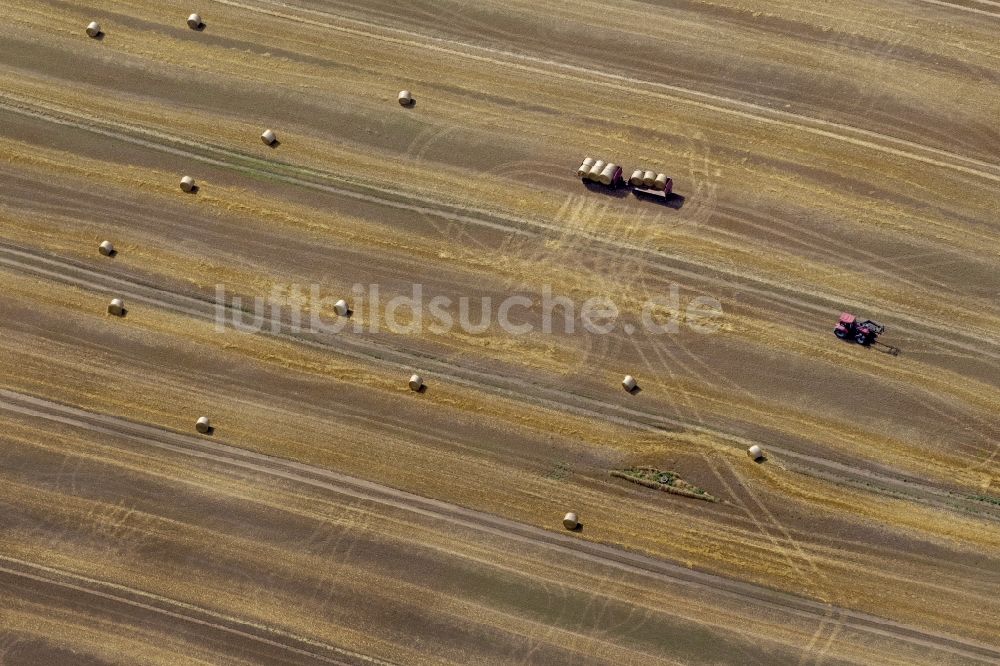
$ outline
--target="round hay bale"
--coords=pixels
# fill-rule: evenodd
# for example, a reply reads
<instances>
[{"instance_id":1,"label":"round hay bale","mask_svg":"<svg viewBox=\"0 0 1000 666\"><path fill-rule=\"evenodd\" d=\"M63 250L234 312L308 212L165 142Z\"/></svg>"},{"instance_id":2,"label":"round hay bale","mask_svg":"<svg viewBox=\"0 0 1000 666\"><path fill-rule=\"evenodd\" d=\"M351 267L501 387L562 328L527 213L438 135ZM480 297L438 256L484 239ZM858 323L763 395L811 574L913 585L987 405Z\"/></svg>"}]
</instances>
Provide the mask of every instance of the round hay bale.
<instances>
[{"instance_id":1,"label":"round hay bale","mask_svg":"<svg viewBox=\"0 0 1000 666\"><path fill-rule=\"evenodd\" d=\"M201 17L196 13L192 13L187 19L187 24L190 28L194 30L200 30L203 24Z\"/></svg>"},{"instance_id":2,"label":"round hay bale","mask_svg":"<svg viewBox=\"0 0 1000 666\"><path fill-rule=\"evenodd\" d=\"M664 190L668 179L666 175L661 173L656 176L654 183L654 188L658 190Z\"/></svg>"},{"instance_id":3,"label":"round hay bale","mask_svg":"<svg viewBox=\"0 0 1000 666\"><path fill-rule=\"evenodd\" d=\"M760 460L764 458L764 452L759 445L751 445L747 450L747 454L751 459L755 461Z\"/></svg>"},{"instance_id":4,"label":"round hay bale","mask_svg":"<svg viewBox=\"0 0 1000 666\"><path fill-rule=\"evenodd\" d=\"M652 171L646 170L643 175L643 185L646 187L651 187L655 184L656 174Z\"/></svg>"},{"instance_id":5,"label":"round hay bale","mask_svg":"<svg viewBox=\"0 0 1000 666\"><path fill-rule=\"evenodd\" d=\"M342 316L346 316L350 310L346 300L340 298L334 305L334 309L337 315Z\"/></svg>"},{"instance_id":6,"label":"round hay bale","mask_svg":"<svg viewBox=\"0 0 1000 666\"><path fill-rule=\"evenodd\" d=\"M587 177L591 169L595 163L594 158L586 157L577 172L577 177L583 178Z\"/></svg>"},{"instance_id":7,"label":"round hay bale","mask_svg":"<svg viewBox=\"0 0 1000 666\"><path fill-rule=\"evenodd\" d=\"M124 316L125 310L124 303L122 299L118 298L113 298L108 307L108 313L114 316Z\"/></svg>"},{"instance_id":8,"label":"round hay bale","mask_svg":"<svg viewBox=\"0 0 1000 666\"><path fill-rule=\"evenodd\" d=\"M398 95L398 101L400 105L405 107L412 105L414 101L412 94L409 90L401 90Z\"/></svg>"},{"instance_id":9,"label":"round hay bale","mask_svg":"<svg viewBox=\"0 0 1000 666\"><path fill-rule=\"evenodd\" d=\"M410 378L408 383L411 390L419 392L423 388L424 384L423 380L419 374L413 374Z\"/></svg>"},{"instance_id":10,"label":"round hay bale","mask_svg":"<svg viewBox=\"0 0 1000 666\"><path fill-rule=\"evenodd\" d=\"M261 136L261 140L267 145L273 145L277 141L277 137L275 132L271 129L266 129Z\"/></svg>"},{"instance_id":11,"label":"round hay bale","mask_svg":"<svg viewBox=\"0 0 1000 666\"><path fill-rule=\"evenodd\" d=\"M566 513L563 519L563 524L566 529L571 531L577 529L579 525L579 520L577 514L573 512L568 512L570 513Z\"/></svg>"},{"instance_id":12,"label":"round hay bale","mask_svg":"<svg viewBox=\"0 0 1000 666\"><path fill-rule=\"evenodd\" d=\"M628 182L633 186L641 186L643 183L642 179L643 177L643 170L639 169L633 170L633 172Z\"/></svg>"},{"instance_id":13,"label":"round hay bale","mask_svg":"<svg viewBox=\"0 0 1000 666\"><path fill-rule=\"evenodd\" d=\"M195 190L196 185L194 179L191 177L186 175L181 178L180 183L180 188L185 192L189 193Z\"/></svg>"},{"instance_id":14,"label":"round hay bale","mask_svg":"<svg viewBox=\"0 0 1000 666\"><path fill-rule=\"evenodd\" d=\"M622 381L622 385L624 389L628 392L634 391L637 387L637 382L635 378L630 375L626 375Z\"/></svg>"},{"instance_id":15,"label":"round hay bale","mask_svg":"<svg viewBox=\"0 0 1000 666\"><path fill-rule=\"evenodd\" d=\"M91 21L86 28L86 32L89 37L96 38L103 33L102 32L100 24L95 21Z\"/></svg>"},{"instance_id":16,"label":"round hay bale","mask_svg":"<svg viewBox=\"0 0 1000 666\"><path fill-rule=\"evenodd\" d=\"M618 169L618 165L612 163L608 163L599 175L599 181L606 186L611 184Z\"/></svg>"},{"instance_id":17,"label":"round hay bale","mask_svg":"<svg viewBox=\"0 0 1000 666\"><path fill-rule=\"evenodd\" d=\"M105 240L100 243L99 247L99 251L101 255L108 256L112 256L115 252L113 244L109 241Z\"/></svg>"},{"instance_id":18,"label":"round hay bale","mask_svg":"<svg viewBox=\"0 0 1000 666\"><path fill-rule=\"evenodd\" d=\"M601 173L607 165L606 161L601 160L597 160L593 165L590 170L587 177L591 180L597 181L599 178Z\"/></svg>"},{"instance_id":19,"label":"round hay bale","mask_svg":"<svg viewBox=\"0 0 1000 666\"><path fill-rule=\"evenodd\" d=\"M196 424L196 429L199 433L206 434L210 432L212 428L210 422L209 418L205 416L202 416L197 419Z\"/></svg>"}]
</instances>

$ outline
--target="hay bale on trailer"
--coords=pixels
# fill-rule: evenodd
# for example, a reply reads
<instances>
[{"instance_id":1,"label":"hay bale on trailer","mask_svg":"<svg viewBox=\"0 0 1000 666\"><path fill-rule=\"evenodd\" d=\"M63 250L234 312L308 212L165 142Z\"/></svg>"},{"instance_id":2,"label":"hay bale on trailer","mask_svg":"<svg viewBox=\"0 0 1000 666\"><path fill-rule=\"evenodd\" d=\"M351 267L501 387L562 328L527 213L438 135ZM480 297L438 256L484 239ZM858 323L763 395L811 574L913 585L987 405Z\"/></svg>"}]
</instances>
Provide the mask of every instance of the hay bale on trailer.
<instances>
[{"instance_id":1,"label":"hay bale on trailer","mask_svg":"<svg viewBox=\"0 0 1000 666\"><path fill-rule=\"evenodd\" d=\"M584 178L588 177L590 170L594 166L595 162L594 158L587 157L583 161L577 172L577 177Z\"/></svg>"},{"instance_id":2,"label":"hay bale on trailer","mask_svg":"<svg viewBox=\"0 0 1000 666\"><path fill-rule=\"evenodd\" d=\"M109 257L115 255L115 250L113 244L109 241L105 240L100 243L99 247L99 251L101 255Z\"/></svg>"},{"instance_id":3,"label":"hay bale on trailer","mask_svg":"<svg viewBox=\"0 0 1000 666\"><path fill-rule=\"evenodd\" d=\"M654 188L658 190L666 190L667 181L670 179L665 175L667 174L660 173L656 177L654 181Z\"/></svg>"},{"instance_id":4,"label":"hay bale on trailer","mask_svg":"<svg viewBox=\"0 0 1000 666\"><path fill-rule=\"evenodd\" d=\"M598 181L601 173L607 165L606 161L601 160L597 160L593 165L588 173L587 178L593 181Z\"/></svg>"},{"instance_id":5,"label":"hay bale on trailer","mask_svg":"<svg viewBox=\"0 0 1000 666\"><path fill-rule=\"evenodd\" d=\"M635 169L629 179L629 184L635 187L643 186L643 169Z\"/></svg>"},{"instance_id":6,"label":"hay bale on trailer","mask_svg":"<svg viewBox=\"0 0 1000 666\"><path fill-rule=\"evenodd\" d=\"M424 387L424 382L422 378L419 374L412 374L409 380L408 384L410 389L416 392L420 392Z\"/></svg>"},{"instance_id":7,"label":"hay bale on trailer","mask_svg":"<svg viewBox=\"0 0 1000 666\"><path fill-rule=\"evenodd\" d=\"M277 137L275 132L271 129L267 129L261 134L261 139L265 144L270 146L274 145L277 141Z\"/></svg>"},{"instance_id":8,"label":"hay bale on trailer","mask_svg":"<svg viewBox=\"0 0 1000 666\"><path fill-rule=\"evenodd\" d=\"M643 173L642 182L644 187L653 187L655 183L656 175L653 171L647 170Z\"/></svg>"},{"instance_id":9,"label":"hay bale on trailer","mask_svg":"<svg viewBox=\"0 0 1000 666\"><path fill-rule=\"evenodd\" d=\"M108 314L115 316L121 317L125 315L126 310L125 309L123 300L119 298L113 298L108 306Z\"/></svg>"},{"instance_id":10,"label":"hay bale on trailer","mask_svg":"<svg viewBox=\"0 0 1000 666\"><path fill-rule=\"evenodd\" d=\"M576 513L572 512L567 512L562 520L563 524L566 529L572 531L577 529L580 525L578 517Z\"/></svg>"},{"instance_id":11,"label":"hay bale on trailer","mask_svg":"<svg viewBox=\"0 0 1000 666\"><path fill-rule=\"evenodd\" d=\"M205 416L202 416L197 419L195 426L197 431L202 434L207 434L211 432L212 428L209 418Z\"/></svg>"},{"instance_id":12,"label":"hay bale on trailer","mask_svg":"<svg viewBox=\"0 0 1000 666\"><path fill-rule=\"evenodd\" d=\"M615 172L619 169L618 165L609 162L601 172L598 178L600 183L606 186L611 185L612 181L615 177Z\"/></svg>"}]
</instances>

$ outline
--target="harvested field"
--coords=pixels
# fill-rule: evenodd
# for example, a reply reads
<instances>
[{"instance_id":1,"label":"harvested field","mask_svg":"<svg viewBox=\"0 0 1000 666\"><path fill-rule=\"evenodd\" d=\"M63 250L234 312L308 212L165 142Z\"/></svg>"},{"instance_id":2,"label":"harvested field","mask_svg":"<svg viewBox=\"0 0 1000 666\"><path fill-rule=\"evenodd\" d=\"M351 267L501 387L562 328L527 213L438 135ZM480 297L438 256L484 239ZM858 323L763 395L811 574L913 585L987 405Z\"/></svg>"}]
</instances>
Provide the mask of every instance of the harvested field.
<instances>
[{"instance_id":1,"label":"harvested field","mask_svg":"<svg viewBox=\"0 0 1000 666\"><path fill-rule=\"evenodd\" d=\"M151 0L7 0L0 8L8 33L0 46L0 521L0 663L120 663L955 664L1000 662L1000 125L1000 5L985 0L804 3L784 0L434 1L208 0L198 7ZM661 198L579 182L575 170L586 155L667 173L675 195ZM626 484L609 470L666 470L716 502ZM843 310L887 325L878 345L860 346L830 335ZM589 330L580 313L596 297L616 306L608 332ZM567 533L561 521L567 511L578 513L583 529ZM437 298L453 325L422 311ZM110 299L123 298L127 317L108 316ZM758 464L744 453L754 444L768 452ZM210 416L212 434L195 432L199 416ZM419 393L406 384L415 371L425 380ZM501 303L520 330L500 323Z\"/></svg>"}]
</instances>

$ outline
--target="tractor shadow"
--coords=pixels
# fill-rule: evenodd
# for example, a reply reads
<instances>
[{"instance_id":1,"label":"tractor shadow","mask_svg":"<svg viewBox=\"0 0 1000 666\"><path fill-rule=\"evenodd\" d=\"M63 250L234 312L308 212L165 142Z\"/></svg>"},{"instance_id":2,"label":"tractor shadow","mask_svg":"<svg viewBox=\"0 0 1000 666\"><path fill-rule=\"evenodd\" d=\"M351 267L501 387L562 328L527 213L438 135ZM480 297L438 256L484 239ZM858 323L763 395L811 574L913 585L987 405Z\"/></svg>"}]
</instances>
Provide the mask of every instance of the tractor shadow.
<instances>
[{"instance_id":1,"label":"tractor shadow","mask_svg":"<svg viewBox=\"0 0 1000 666\"><path fill-rule=\"evenodd\" d=\"M588 180L582 180L583 183L586 189L596 193L602 194L609 197L620 199L624 198L628 196L628 188L624 187L615 188L592 181Z\"/></svg>"},{"instance_id":2,"label":"tractor shadow","mask_svg":"<svg viewBox=\"0 0 1000 666\"><path fill-rule=\"evenodd\" d=\"M638 199L676 210L682 208L686 200L684 196L676 193L665 194L637 189L627 185L616 187L606 186L597 182L581 179L584 186L587 190L613 198L620 199L627 198L630 193Z\"/></svg>"},{"instance_id":3,"label":"tractor shadow","mask_svg":"<svg viewBox=\"0 0 1000 666\"><path fill-rule=\"evenodd\" d=\"M636 198L654 203L671 209L678 210L684 205L685 200L684 196L676 193L672 193L665 195L636 189L631 190Z\"/></svg>"}]
</instances>

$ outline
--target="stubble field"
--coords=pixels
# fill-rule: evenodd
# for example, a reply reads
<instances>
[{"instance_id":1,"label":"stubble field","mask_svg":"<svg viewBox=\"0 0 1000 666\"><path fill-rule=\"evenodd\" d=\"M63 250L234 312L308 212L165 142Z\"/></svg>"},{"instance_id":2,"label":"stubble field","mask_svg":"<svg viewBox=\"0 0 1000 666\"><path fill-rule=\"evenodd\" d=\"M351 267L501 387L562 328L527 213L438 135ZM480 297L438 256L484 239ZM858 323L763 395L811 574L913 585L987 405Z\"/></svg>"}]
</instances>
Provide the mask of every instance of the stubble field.
<instances>
[{"instance_id":1,"label":"stubble field","mask_svg":"<svg viewBox=\"0 0 1000 666\"><path fill-rule=\"evenodd\" d=\"M0 663L997 663L1000 608L1000 233L1000 4L983 0L810 3L743 0L622 2L211 0L196 8L174 2L11 0L0 8L7 35L0 45L0 526ZM421 284L425 295L497 303L516 293L534 301L516 315L535 329L524 336L503 331L392 333L362 310L338 333L296 332L284 309L253 334L216 326L218 284L232 297L295 296L295 286L349 297L354 284L377 285L382 303ZM585 155L669 172L678 195L667 204L582 186L574 171ZM635 333L542 332L541 295L546 288L579 304L596 295L614 300ZM722 305L717 331L653 334L639 327L642 305L674 289L682 304L709 296ZM703 502L627 483L609 471L643 465L673 471L720 500ZM830 332L844 309L886 323L885 348L841 343ZM584 529L569 534L559 522L567 510L579 512ZM111 297L125 298L126 318L105 314ZM199 437L193 421L211 415L215 433ZM428 381L424 394L406 388L414 370ZM619 382L635 374L643 391L629 396ZM744 454L752 443L768 451L761 465ZM206 21L200 32L183 22L196 9ZM194 195L177 187L185 173L199 182ZM395 102L404 87L418 100L411 109ZM271 126L281 143L269 148L258 137ZM96 252L106 238L119 250L112 259ZM101 40L83 33L90 20L102 23Z\"/></svg>"}]
</instances>

